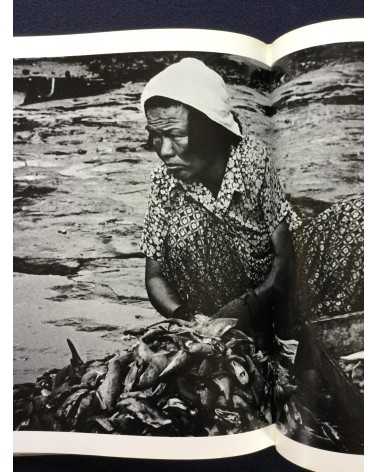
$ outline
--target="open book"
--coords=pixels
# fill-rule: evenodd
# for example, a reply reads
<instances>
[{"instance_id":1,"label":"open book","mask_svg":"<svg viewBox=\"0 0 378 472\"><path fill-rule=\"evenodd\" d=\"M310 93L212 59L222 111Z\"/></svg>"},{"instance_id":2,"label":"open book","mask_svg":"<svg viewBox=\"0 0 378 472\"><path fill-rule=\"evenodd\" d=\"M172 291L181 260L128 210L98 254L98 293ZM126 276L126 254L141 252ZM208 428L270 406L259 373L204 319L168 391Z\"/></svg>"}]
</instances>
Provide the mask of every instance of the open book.
<instances>
[{"instance_id":1,"label":"open book","mask_svg":"<svg viewBox=\"0 0 378 472\"><path fill-rule=\"evenodd\" d=\"M14 72L14 416L16 454L57 453L169 459L204 459L243 455L271 446L291 461L313 470L361 470L363 447L363 50L362 19L326 22L292 31L269 45L243 35L208 30L149 30L53 37L15 38Z\"/></svg>"}]
</instances>

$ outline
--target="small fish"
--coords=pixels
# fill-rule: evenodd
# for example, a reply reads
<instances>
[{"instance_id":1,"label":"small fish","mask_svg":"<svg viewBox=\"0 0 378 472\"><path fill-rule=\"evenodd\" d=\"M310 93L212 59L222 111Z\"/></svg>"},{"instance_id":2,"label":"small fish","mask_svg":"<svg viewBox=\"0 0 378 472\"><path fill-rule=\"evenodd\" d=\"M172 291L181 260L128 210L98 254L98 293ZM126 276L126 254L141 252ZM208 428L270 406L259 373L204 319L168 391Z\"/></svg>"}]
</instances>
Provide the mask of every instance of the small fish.
<instances>
[{"instance_id":1,"label":"small fish","mask_svg":"<svg viewBox=\"0 0 378 472\"><path fill-rule=\"evenodd\" d=\"M219 408L227 408L228 404L228 402L225 398L223 394L220 394L215 403L215 406Z\"/></svg>"},{"instance_id":2,"label":"small fish","mask_svg":"<svg viewBox=\"0 0 378 472\"><path fill-rule=\"evenodd\" d=\"M153 355L151 361L159 370L160 368L160 372L164 370L167 366L169 362L169 360L167 356L167 353L159 352L154 354Z\"/></svg>"},{"instance_id":3,"label":"small fish","mask_svg":"<svg viewBox=\"0 0 378 472\"><path fill-rule=\"evenodd\" d=\"M340 355L340 359L346 362L353 362L357 360L364 360L364 351L358 351L360 352L353 353L349 355L341 356Z\"/></svg>"},{"instance_id":4,"label":"small fish","mask_svg":"<svg viewBox=\"0 0 378 472\"><path fill-rule=\"evenodd\" d=\"M175 372L184 366L187 362L189 358L189 356L187 352L181 349L175 354L164 370L160 373L160 377L162 377L168 374Z\"/></svg>"},{"instance_id":5,"label":"small fish","mask_svg":"<svg viewBox=\"0 0 378 472\"><path fill-rule=\"evenodd\" d=\"M255 380L255 376L260 373L259 372L251 356L247 355L245 355L244 358L245 362L247 365L248 372L249 372L253 381Z\"/></svg>"},{"instance_id":6,"label":"small fish","mask_svg":"<svg viewBox=\"0 0 378 472\"><path fill-rule=\"evenodd\" d=\"M34 412L43 411L50 408L49 398L48 400L48 398L41 395L38 395L33 397L33 410ZM30 414L32 413L31 411Z\"/></svg>"},{"instance_id":7,"label":"small fish","mask_svg":"<svg viewBox=\"0 0 378 472\"><path fill-rule=\"evenodd\" d=\"M140 339L144 342L148 342L150 343L157 339L164 334L168 332L168 330L162 326L158 326L147 330Z\"/></svg>"},{"instance_id":8,"label":"small fish","mask_svg":"<svg viewBox=\"0 0 378 472\"><path fill-rule=\"evenodd\" d=\"M241 418L239 413L227 410L219 409L221 408L217 408L213 411L215 412L215 417L223 422L230 424L234 426L240 426L241 424Z\"/></svg>"},{"instance_id":9,"label":"small fish","mask_svg":"<svg viewBox=\"0 0 378 472\"><path fill-rule=\"evenodd\" d=\"M138 344L136 347L136 357L140 359L142 363L149 363L151 360L154 353L153 352L145 342L141 341L140 340Z\"/></svg>"},{"instance_id":10,"label":"small fish","mask_svg":"<svg viewBox=\"0 0 378 472\"><path fill-rule=\"evenodd\" d=\"M250 377L253 384L254 391L258 394L257 395L261 396L264 390L266 383L263 376L257 368L255 363L249 355L245 355L244 358L245 359Z\"/></svg>"},{"instance_id":11,"label":"small fish","mask_svg":"<svg viewBox=\"0 0 378 472\"><path fill-rule=\"evenodd\" d=\"M107 433L111 433L114 432L114 428L112 424L107 418L100 417L96 417L92 420L96 425L100 426L101 430L102 430Z\"/></svg>"},{"instance_id":12,"label":"small fish","mask_svg":"<svg viewBox=\"0 0 378 472\"><path fill-rule=\"evenodd\" d=\"M169 362L167 355L161 352L152 355L151 361L147 366L145 370L140 377L138 384L139 388L148 388L156 384L160 374L167 366Z\"/></svg>"},{"instance_id":13,"label":"small fish","mask_svg":"<svg viewBox=\"0 0 378 472\"><path fill-rule=\"evenodd\" d=\"M94 399L95 393L96 392L90 391L92 392L88 392L88 394L82 397L76 411L76 413L74 417L74 424L78 424L76 423L82 418L84 414L86 414L92 405Z\"/></svg>"},{"instance_id":14,"label":"small fish","mask_svg":"<svg viewBox=\"0 0 378 472\"><path fill-rule=\"evenodd\" d=\"M269 406L269 408L262 408L262 414L266 421L270 424L274 423L273 422L272 410Z\"/></svg>"},{"instance_id":15,"label":"small fish","mask_svg":"<svg viewBox=\"0 0 378 472\"><path fill-rule=\"evenodd\" d=\"M217 318L212 320L207 324L205 324L198 329L195 330L200 334L204 336L213 337L221 337L231 329L237 325L238 321L236 318Z\"/></svg>"},{"instance_id":16,"label":"small fish","mask_svg":"<svg viewBox=\"0 0 378 472\"><path fill-rule=\"evenodd\" d=\"M127 413L122 413L116 412L110 419L111 423L114 427L117 433L122 432L128 434L134 430L136 426L136 424L140 422L132 415Z\"/></svg>"},{"instance_id":17,"label":"small fish","mask_svg":"<svg viewBox=\"0 0 378 472\"><path fill-rule=\"evenodd\" d=\"M54 391L64 384L67 380L67 379L71 377L73 372L73 369L71 365L69 365L64 367L57 372L53 382L53 387L52 385L53 391Z\"/></svg>"},{"instance_id":18,"label":"small fish","mask_svg":"<svg viewBox=\"0 0 378 472\"><path fill-rule=\"evenodd\" d=\"M250 405L240 396L236 394L233 394L232 397L232 401L234 408L239 409L239 408L247 410L250 410Z\"/></svg>"},{"instance_id":19,"label":"small fish","mask_svg":"<svg viewBox=\"0 0 378 472\"><path fill-rule=\"evenodd\" d=\"M183 337L175 333L168 333L161 335L161 336L159 340L162 347L166 344L173 346L175 350L183 348L184 344L184 340Z\"/></svg>"},{"instance_id":20,"label":"small fish","mask_svg":"<svg viewBox=\"0 0 378 472\"><path fill-rule=\"evenodd\" d=\"M226 343L226 355L229 357L233 355L239 355L243 357L249 354L249 355L254 354L255 350L254 345L247 339L232 339L232 340Z\"/></svg>"},{"instance_id":21,"label":"small fish","mask_svg":"<svg viewBox=\"0 0 378 472\"><path fill-rule=\"evenodd\" d=\"M198 387L197 392L200 399L200 402L203 407L208 410L211 410L217 398L216 395L213 390L208 387L207 385L203 384L202 384Z\"/></svg>"},{"instance_id":22,"label":"small fish","mask_svg":"<svg viewBox=\"0 0 378 472\"><path fill-rule=\"evenodd\" d=\"M233 372L235 376L241 385L247 385L249 381L249 377L248 373L241 363L234 359L232 359L230 363L231 369Z\"/></svg>"},{"instance_id":23,"label":"small fish","mask_svg":"<svg viewBox=\"0 0 378 472\"><path fill-rule=\"evenodd\" d=\"M244 388L235 387L233 390L234 393L240 397L245 401L248 403L253 404L259 404L258 399L254 390L253 385L250 391Z\"/></svg>"},{"instance_id":24,"label":"small fish","mask_svg":"<svg viewBox=\"0 0 378 472\"><path fill-rule=\"evenodd\" d=\"M208 325L211 320L211 318L205 315L200 314L196 314L195 316L194 314L194 319L197 324L202 325Z\"/></svg>"},{"instance_id":25,"label":"small fish","mask_svg":"<svg viewBox=\"0 0 378 472\"><path fill-rule=\"evenodd\" d=\"M146 368L140 377L138 383L138 387L141 389L145 389L155 385L155 383L157 383L161 371L159 367L152 362L146 367Z\"/></svg>"},{"instance_id":26,"label":"small fish","mask_svg":"<svg viewBox=\"0 0 378 472\"><path fill-rule=\"evenodd\" d=\"M135 361L130 364L128 373L127 374L124 381L124 392L128 392L132 390L136 381L138 375L140 371L140 367L138 365L136 361Z\"/></svg>"},{"instance_id":27,"label":"small fish","mask_svg":"<svg viewBox=\"0 0 378 472\"><path fill-rule=\"evenodd\" d=\"M151 397L159 397L166 390L167 386L166 384L161 382L162 383L159 383L151 393Z\"/></svg>"},{"instance_id":28,"label":"small fish","mask_svg":"<svg viewBox=\"0 0 378 472\"><path fill-rule=\"evenodd\" d=\"M275 402L279 405L281 405L289 399L292 395L292 394L296 392L298 387L296 385L288 384L283 385L283 384L276 383L274 387L274 394Z\"/></svg>"},{"instance_id":29,"label":"small fish","mask_svg":"<svg viewBox=\"0 0 378 472\"><path fill-rule=\"evenodd\" d=\"M126 351L117 355L116 358L119 363L121 368L123 371L127 368L130 363L134 358L132 350L128 351Z\"/></svg>"},{"instance_id":30,"label":"small fish","mask_svg":"<svg viewBox=\"0 0 378 472\"><path fill-rule=\"evenodd\" d=\"M214 354L214 350L213 346L207 343L193 342L195 343L190 343L188 347L188 353L195 356L208 357L209 357Z\"/></svg>"},{"instance_id":31,"label":"small fish","mask_svg":"<svg viewBox=\"0 0 378 472\"><path fill-rule=\"evenodd\" d=\"M222 433L220 431L218 425L214 424L211 426L205 426L205 428L204 428L208 434L208 436L216 436Z\"/></svg>"},{"instance_id":32,"label":"small fish","mask_svg":"<svg viewBox=\"0 0 378 472\"><path fill-rule=\"evenodd\" d=\"M97 391L97 395L100 401L102 407L107 410L111 410L114 405L116 399L119 395L122 389L122 380L121 367L118 359L114 358L108 362L108 370L102 384L98 387Z\"/></svg>"},{"instance_id":33,"label":"small fish","mask_svg":"<svg viewBox=\"0 0 378 472\"><path fill-rule=\"evenodd\" d=\"M107 371L107 367L106 365L102 365L100 366L91 368L85 372L81 379L81 383L85 385L87 385L93 388L97 387L99 382L105 377Z\"/></svg>"},{"instance_id":34,"label":"small fish","mask_svg":"<svg viewBox=\"0 0 378 472\"><path fill-rule=\"evenodd\" d=\"M144 399L127 398L117 403L117 407L124 409L135 415L139 420L146 424L154 428L158 428L172 423L172 420L161 415L158 410L148 405Z\"/></svg>"},{"instance_id":35,"label":"small fish","mask_svg":"<svg viewBox=\"0 0 378 472\"><path fill-rule=\"evenodd\" d=\"M211 380L216 384L220 391L224 396L227 402L228 401L229 401L231 393L231 381L229 377L227 376L220 375L220 376L215 377Z\"/></svg>"},{"instance_id":36,"label":"small fish","mask_svg":"<svg viewBox=\"0 0 378 472\"><path fill-rule=\"evenodd\" d=\"M231 351L227 356L229 360L234 360L238 362L239 363L243 364L245 362L244 358L235 354Z\"/></svg>"},{"instance_id":37,"label":"small fish","mask_svg":"<svg viewBox=\"0 0 378 472\"><path fill-rule=\"evenodd\" d=\"M189 409L188 408L182 400L178 398L174 397L173 398L169 398L165 405L163 406L163 410L167 410L172 409L177 410L186 411Z\"/></svg>"},{"instance_id":38,"label":"small fish","mask_svg":"<svg viewBox=\"0 0 378 472\"><path fill-rule=\"evenodd\" d=\"M208 358L204 358L206 359L203 359L197 370L198 376L203 377L207 377L211 373L213 368L212 363Z\"/></svg>"},{"instance_id":39,"label":"small fish","mask_svg":"<svg viewBox=\"0 0 378 472\"><path fill-rule=\"evenodd\" d=\"M73 416L75 410L76 412L76 407L77 407L82 397L88 393L88 389L84 388L82 388L77 390L66 398L65 400L57 411L57 416L68 418L69 416Z\"/></svg>"}]
</instances>

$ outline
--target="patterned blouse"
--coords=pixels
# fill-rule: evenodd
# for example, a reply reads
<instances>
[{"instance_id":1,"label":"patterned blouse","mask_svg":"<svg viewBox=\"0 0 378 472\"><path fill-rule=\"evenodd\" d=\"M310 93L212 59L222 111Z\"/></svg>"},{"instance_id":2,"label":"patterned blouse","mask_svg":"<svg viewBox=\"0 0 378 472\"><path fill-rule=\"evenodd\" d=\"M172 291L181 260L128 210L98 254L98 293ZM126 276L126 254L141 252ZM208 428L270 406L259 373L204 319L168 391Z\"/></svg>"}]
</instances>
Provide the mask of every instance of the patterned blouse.
<instances>
[{"instance_id":1,"label":"patterned blouse","mask_svg":"<svg viewBox=\"0 0 378 472\"><path fill-rule=\"evenodd\" d=\"M164 261L164 244L169 232L176 231L174 238L186 244L190 241L189 234L198 231L201 218L196 211L199 205L208 212L209 216L223 222L232 234L232 238L250 280L261 283L262 273L266 276L267 266L271 265L273 254L271 235L283 220L287 221L291 229L298 226L299 220L286 199L274 167L270 160L264 144L253 136L244 138L239 144L231 149L220 190L216 198L211 193L201 182L185 183L168 173L164 163L153 172L151 191L141 239L141 250L148 257L158 261ZM177 209L181 209L179 226L174 224L174 219L178 217Z\"/></svg>"}]
</instances>

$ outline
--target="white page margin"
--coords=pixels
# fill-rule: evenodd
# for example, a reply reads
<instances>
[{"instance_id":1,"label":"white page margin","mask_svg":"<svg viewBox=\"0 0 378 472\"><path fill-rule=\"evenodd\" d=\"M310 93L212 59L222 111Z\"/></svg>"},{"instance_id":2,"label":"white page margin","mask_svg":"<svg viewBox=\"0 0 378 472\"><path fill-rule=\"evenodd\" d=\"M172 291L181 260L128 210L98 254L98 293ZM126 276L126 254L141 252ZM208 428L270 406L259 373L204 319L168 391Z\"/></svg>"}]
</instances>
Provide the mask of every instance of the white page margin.
<instances>
[{"instance_id":1,"label":"white page margin","mask_svg":"<svg viewBox=\"0 0 378 472\"><path fill-rule=\"evenodd\" d=\"M351 18L353 19L333 20L314 24L293 30L283 35L268 46L267 59L268 66L271 66L281 58L297 51L313 47L329 44L347 42L360 42L364 41L365 35L365 24L363 18Z\"/></svg>"},{"instance_id":2,"label":"white page margin","mask_svg":"<svg viewBox=\"0 0 378 472\"><path fill-rule=\"evenodd\" d=\"M110 32L64 35L13 37L13 58L38 58L93 55L118 53L172 51L212 52L237 55L253 59L261 63L266 64L267 45L263 42L243 34L203 29L178 29L158 29L130 30Z\"/></svg>"},{"instance_id":3,"label":"white page margin","mask_svg":"<svg viewBox=\"0 0 378 472\"><path fill-rule=\"evenodd\" d=\"M328 471L337 472L362 472L363 468L364 456L360 455L332 452L317 448L308 446L285 436L276 429L276 449L278 453L288 460L303 468L316 472L324 472Z\"/></svg>"},{"instance_id":4,"label":"white page margin","mask_svg":"<svg viewBox=\"0 0 378 472\"><path fill-rule=\"evenodd\" d=\"M254 431L231 435L207 437L162 437L113 435L85 433L25 431L14 432L14 454L75 454L130 458L179 460L210 459L223 458L250 454L269 447L273 447L275 443L275 424Z\"/></svg>"}]
</instances>

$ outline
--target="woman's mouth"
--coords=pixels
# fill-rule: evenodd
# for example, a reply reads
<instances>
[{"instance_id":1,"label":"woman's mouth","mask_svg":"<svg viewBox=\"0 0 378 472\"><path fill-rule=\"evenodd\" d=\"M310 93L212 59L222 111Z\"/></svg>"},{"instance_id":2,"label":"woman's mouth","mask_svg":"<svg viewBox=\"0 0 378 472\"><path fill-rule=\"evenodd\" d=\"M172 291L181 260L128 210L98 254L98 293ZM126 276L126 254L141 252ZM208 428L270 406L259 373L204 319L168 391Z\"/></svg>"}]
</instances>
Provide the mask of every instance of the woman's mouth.
<instances>
[{"instance_id":1,"label":"woman's mouth","mask_svg":"<svg viewBox=\"0 0 378 472\"><path fill-rule=\"evenodd\" d=\"M175 172L189 170L188 166L180 165L166 165L167 169L171 172Z\"/></svg>"}]
</instances>

